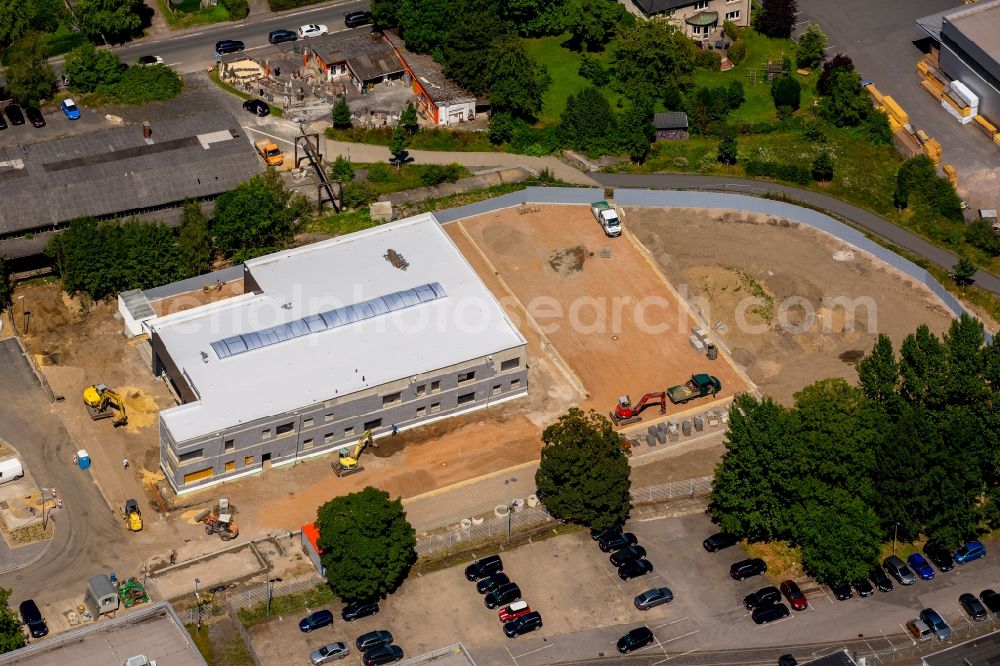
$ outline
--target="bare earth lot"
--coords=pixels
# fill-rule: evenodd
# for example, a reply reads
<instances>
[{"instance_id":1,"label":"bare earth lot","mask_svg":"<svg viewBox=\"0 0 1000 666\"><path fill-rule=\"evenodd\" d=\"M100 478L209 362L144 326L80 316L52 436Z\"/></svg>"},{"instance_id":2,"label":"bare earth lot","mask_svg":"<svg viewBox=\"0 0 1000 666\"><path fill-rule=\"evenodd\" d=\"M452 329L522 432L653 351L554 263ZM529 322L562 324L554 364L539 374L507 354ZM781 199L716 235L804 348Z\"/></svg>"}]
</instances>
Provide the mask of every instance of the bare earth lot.
<instances>
[{"instance_id":1,"label":"bare earth lot","mask_svg":"<svg viewBox=\"0 0 1000 666\"><path fill-rule=\"evenodd\" d=\"M897 348L904 337L925 322L936 335L946 330L952 317L937 298L923 287L878 260L830 236L795 223L770 225L764 218L729 210L637 208L627 210L626 225L649 251L677 289L692 299L703 299L699 307L709 323L723 322L725 330L716 332L761 391L787 404L802 386L824 377L842 377L853 383L857 379L854 363L870 351L879 333L889 334ZM750 294L750 285L755 281L773 301L774 317L769 327L749 306L744 318L748 325L762 327L760 333L738 325L739 303ZM846 307L825 307L822 299L842 297L875 306L854 308L853 331ZM798 332L795 327L805 323L808 308L816 315L812 325ZM786 304L788 328L779 325L782 303Z\"/></svg>"}]
</instances>

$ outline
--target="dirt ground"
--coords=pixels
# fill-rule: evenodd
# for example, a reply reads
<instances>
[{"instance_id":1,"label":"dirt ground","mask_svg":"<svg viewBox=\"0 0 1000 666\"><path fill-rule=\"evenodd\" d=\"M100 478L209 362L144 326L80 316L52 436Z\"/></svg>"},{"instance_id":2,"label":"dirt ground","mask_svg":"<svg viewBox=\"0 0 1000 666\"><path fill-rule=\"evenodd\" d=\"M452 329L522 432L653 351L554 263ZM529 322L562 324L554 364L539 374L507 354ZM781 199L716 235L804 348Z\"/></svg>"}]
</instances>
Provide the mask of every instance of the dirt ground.
<instances>
[{"instance_id":1,"label":"dirt ground","mask_svg":"<svg viewBox=\"0 0 1000 666\"><path fill-rule=\"evenodd\" d=\"M953 316L929 290L875 258L824 233L791 222L770 220L732 210L638 208L626 210L626 222L642 244L647 248L674 285L694 303L761 391L787 404L798 389L823 377L842 377L851 382L856 380L855 362L870 351L879 333L889 334L896 346L922 323L938 335L946 330ZM870 306L854 308L853 326L847 308L824 305L823 298L869 299ZM744 310L745 327L740 325L740 302L759 288L765 306L751 305ZM816 315L811 326L807 326L809 309Z\"/></svg>"},{"instance_id":2,"label":"dirt ground","mask_svg":"<svg viewBox=\"0 0 1000 666\"><path fill-rule=\"evenodd\" d=\"M627 237L608 239L584 206L544 206L538 213L518 214L516 209L501 210L454 223L446 228L454 240L466 234L491 267L485 278L495 273L506 288L497 297L515 297L522 310L511 315L522 331L530 327L524 314L526 310L587 393L582 406L606 413L615 406L619 395L628 394L635 400L647 392L662 391L669 385L682 383L694 373L709 372L722 380L721 399L750 388L722 353L714 363L692 349L687 341L696 323L640 249ZM683 412L679 406L668 405L667 415Z\"/></svg>"}]
</instances>

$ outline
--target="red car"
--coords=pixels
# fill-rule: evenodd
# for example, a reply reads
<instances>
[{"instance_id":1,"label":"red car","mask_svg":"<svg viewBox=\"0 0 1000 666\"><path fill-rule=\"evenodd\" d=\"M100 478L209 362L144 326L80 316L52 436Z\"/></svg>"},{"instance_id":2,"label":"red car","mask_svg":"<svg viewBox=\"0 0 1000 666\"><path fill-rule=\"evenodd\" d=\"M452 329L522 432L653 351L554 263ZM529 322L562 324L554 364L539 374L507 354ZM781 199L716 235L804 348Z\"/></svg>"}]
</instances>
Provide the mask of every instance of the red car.
<instances>
[{"instance_id":1,"label":"red car","mask_svg":"<svg viewBox=\"0 0 1000 666\"><path fill-rule=\"evenodd\" d=\"M786 580L780 584L780 590L791 606L794 610L799 611L805 610L808 605L807 599L798 586L793 580Z\"/></svg>"},{"instance_id":2,"label":"red car","mask_svg":"<svg viewBox=\"0 0 1000 666\"><path fill-rule=\"evenodd\" d=\"M499 620L504 623L519 618L532 612L526 601L516 601L500 609L499 614Z\"/></svg>"}]
</instances>

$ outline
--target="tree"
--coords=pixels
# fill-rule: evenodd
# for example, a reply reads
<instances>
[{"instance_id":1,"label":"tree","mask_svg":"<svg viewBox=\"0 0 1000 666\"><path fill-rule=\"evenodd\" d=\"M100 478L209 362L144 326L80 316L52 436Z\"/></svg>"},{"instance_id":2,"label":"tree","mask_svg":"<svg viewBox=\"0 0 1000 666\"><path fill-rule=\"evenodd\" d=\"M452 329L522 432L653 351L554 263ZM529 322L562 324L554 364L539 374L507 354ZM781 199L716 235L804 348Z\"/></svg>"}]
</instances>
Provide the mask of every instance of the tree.
<instances>
[{"instance_id":1,"label":"tree","mask_svg":"<svg viewBox=\"0 0 1000 666\"><path fill-rule=\"evenodd\" d=\"M662 98L664 106L667 111L681 111L684 107L684 101L678 87L669 85L664 88Z\"/></svg>"},{"instance_id":2,"label":"tree","mask_svg":"<svg viewBox=\"0 0 1000 666\"><path fill-rule=\"evenodd\" d=\"M506 24L512 26L520 35L527 36L556 35L564 31L566 9L566 0L499 0L496 4L498 17Z\"/></svg>"},{"instance_id":3,"label":"tree","mask_svg":"<svg viewBox=\"0 0 1000 666\"><path fill-rule=\"evenodd\" d=\"M839 53L829 60L824 62L821 74L817 82L817 90L822 95L827 95L830 91L830 78L835 71L840 70L854 71L855 69L853 62L850 57Z\"/></svg>"},{"instance_id":4,"label":"tree","mask_svg":"<svg viewBox=\"0 0 1000 666\"><path fill-rule=\"evenodd\" d=\"M396 15L398 3L398 0L371 0L370 5L370 10L375 30L394 27L397 25Z\"/></svg>"},{"instance_id":5,"label":"tree","mask_svg":"<svg viewBox=\"0 0 1000 666\"><path fill-rule=\"evenodd\" d=\"M974 283L974 276L978 269L974 263L966 256L961 256L959 260L953 267L954 281L960 286L966 286Z\"/></svg>"},{"instance_id":6,"label":"tree","mask_svg":"<svg viewBox=\"0 0 1000 666\"><path fill-rule=\"evenodd\" d=\"M691 86L694 58L690 40L667 21L642 21L622 33L613 51L619 90L633 98L645 97L651 99L657 99L668 85L684 90Z\"/></svg>"},{"instance_id":7,"label":"tree","mask_svg":"<svg viewBox=\"0 0 1000 666\"><path fill-rule=\"evenodd\" d=\"M82 31L94 40L124 41L137 33L143 26L143 0L76 0L76 14L79 18Z\"/></svg>"},{"instance_id":8,"label":"tree","mask_svg":"<svg viewBox=\"0 0 1000 666\"><path fill-rule=\"evenodd\" d=\"M490 113L488 129L488 137L491 143L495 145L499 145L510 142L517 127L517 123L510 113L502 112L496 113Z\"/></svg>"},{"instance_id":9,"label":"tree","mask_svg":"<svg viewBox=\"0 0 1000 666\"><path fill-rule=\"evenodd\" d=\"M578 48L589 51L599 51L612 39L620 24L628 14L625 6L612 0L570 0L565 11L565 22L571 38L571 43Z\"/></svg>"},{"instance_id":10,"label":"tree","mask_svg":"<svg viewBox=\"0 0 1000 666\"><path fill-rule=\"evenodd\" d=\"M56 79L53 69L48 65L39 33L31 32L11 47L8 58L8 64L4 71L8 91L13 99L26 106L37 108L41 100L47 98L53 90Z\"/></svg>"},{"instance_id":11,"label":"tree","mask_svg":"<svg viewBox=\"0 0 1000 666\"><path fill-rule=\"evenodd\" d=\"M2 257L0 257L0 312L11 305L13 292L7 268L5 263Z\"/></svg>"},{"instance_id":12,"label":"tree","mask_svg":"<svg viewBox=\"0 0 1000 666\"><path fill-rule=\"evenodd\" d=\"M355 172L349 160L340 154L335 160L330 170L330 175L331 179L345 183L351 182L355 176Z\"/></svg>"},{"instance_id":13,"label":"tree","mask_svg":"<svg viewBox=\"0 0 1000 666\"><path fill-rule=\"evenodd\" d=\"M8 605L11 593L10 589L0 587L0 654L18 649L26 645L26 641L19 619Z\"/></svg>"},{"instance_id":14,"label":"tree","mask_svg":"<svg viewBox=\"0 0 1000 666\"><path fill-rule=\"evenodd\" d=\"M827 38L825 34L816 24L810 24L806 30L799 39L796 52L797 65L801 68L814 68L823 61L825 51L827 44Z\"/></svg>"},{"instance_id":15,"label":"tree","mask_svg":"<svg viewBox=\"0 0 1000 666\"><path fill-rule=\"evenodd\" d=\"M739 81L734 80L730 82L726 90L727 96L727 105L730 110L736 110L742 105L745 100L745 92L743 84Z\"/></svg>"},{"instance_id":16,"label":"tree","mask_svg":"<svg viewBox=\"0 0 1000 666\"><path fill-rule=\"evenodd\" d=\"M617 125L617 120L606 97L597 87L591 86L568 98L558 126L557 135L560 145L570 148L584 150L592 154L600 154L612 151Z\"/></svg>"},{"instance_id":17,"label":"tree","mask_svg":"<svg viewBox=\"0 0 1000 666\"><path fill-rule=\"evenodd\" d=\"M797 6L796 0L763 0L761 9L757 13L754 23L757 31L769 37L776 38L789 38L796 20Z\"/></svg>"},{"instance_id":18,"label":"tree","mask_svg":"<svg viewBox=\"0 0 1000 666\"><path fill-rule=\"evenodd\" d=\"M891 414L897 412L899 408L898 400L899 374L900 370L890 338L884 334L880 334L870 354L860 361L857 365L860 387L867 399L887 413Z\"/></svg>"},{"instance_id":19,"label":"tree","mask_svg":"<svg viewBox=\"0 0 1000 666\"><path fill-rule=\"evenodd\" d=\"M725 130L721 141L718 148L717 160L721 163L731 165L737 164L737 145L735 128L728 126Z\"/></svg>"},{"instance_id":20,"label":"tree","mask_svg":"<svg viewBox=\"0 0 1000 666\"><path fill-rule=\"evenodd\" d=\"M541 458L535 478L538 493L549 512L556 518L593 528L602 529L624 520L630 509L629 479L630 467L620 444L620 439L609 420L593 411L586 414L578 408L572 408L543 431Z\"/></svg>"},{"instance_id":21,"label":"tree","mask_svg":"<svg viewBox=\"0 0 1000 666\"><path fill-rule=\"evenodd\" d=\"M450 29L455 25L452 5L446 0L399 0L396 11L396 22L405 41L408 50L418 53L432 53L440 48L447 42Z\"/></svg>"},{"instance_id":22,"label":"tree","mask_svg":"<svg viewBox=\"0 0 1000 666\"><path fill-rule=\"evenodd\" d=\"M117 102L121 104L138 105L145 104L153 101L166 100L177 96L183 90L183 82L174 70L162 64L129 67L123 73L119 82L114 88L114 94Z\"/></svg>"},{"instance_id":23,"label":"tree","mask_svg":"<svg viewBox=\"0 0 1000 666\"><path fill-rule=\"evenodd\" d=\"M450 33L444 45L442 62L447 76L453 79L475 94L480 95L489 91L485 73L493 42L502 37L510 34L510 29L496 14L492 7L484 0L470 0L457 5L456 10L458 15L454 24L463 26L461 30L455 30Z\"/></svg>"},{"instance_id":24,"label":"tree","mask_svg":"<svg viewBox=\"0 0 1000 666\"><path fill-rule=\"evenodd\" d=\"M17 41L32 29L41 32L54 32L58 27L60 13L63 9L62 3L58 0L0 0L0 46L8 45Z\"/></svg>"},{"instance_id":25,"label":"tree","mask_svg":"<svg viewBox=\"0 0 1000 666\"><path fill-rule=\"evenodd\" d=\"M807 502L802 508L795 530L794 542L801 546L803 565L812 577L829 584L839 584L866 579L873 567L877 565L882 543L882 535L878 518L873 510L861 499L840 488L830 486L816 489L811 495L822 499Z\"/></svg>"},{"instance_id":26,"label":"tree","mask_svg":"<svg viewBox=\"0 0 1000 666\"><path fill-rule=\"evenodd\" d=\"M894 194L894 202L896 206L903 207L911 206L929 211L957 221L962 219L961 201L948 179L937 176L935 164L925 155L919 155L904 162L897 171L897 182Z\"/></svg>"},{"instance_id":27,"label":"tree","mask_svg":"<svg viewBox=\"0 0 1000 666\"><path fill-rule=\"evenodd\" d=\"M834 124L840 127L852 127L860 125L873 109L865 91L861 86L860 77L856 71L842 67L832 71L827 80L826 86L829 90L820 101L820 113Z\"/></svg>"},{"instance_id":28,"label":"tree","mask_svg":"<svg viewBox=\"0 0 1000 666\"><path fill-rule=\"evenodd\" d=\"M84 43L66 55L63 71L70 81L70 85L73 90L80 92L93 92L101 86L113 86L121 80L123 72L126 68L117 55L107 50L99 50L89 41Z\"/></svg>"},{"instance_id":29,"label":"tree","mask_svg":"<svg viewBox=\"0 0 1000 666\"><path fill-rule=\"evenodd\" d=\"M262 175L258 174L219 196L216 200L211 231L214 237L216 246L223 255L233 258L234 263L275 251L291 242L293 230L292 212L287 206L292 196L284 189L280 177L272 170Z\"/></svg>"},{"instance_id":30,"label":"tree","mask_svg":"<svg viewBox=\"0 0 1000 666\"><path fill-rule=\"evenodd\" d=\"M811 173L814 180L822 182L827 182L833 179L834 171L834 167L832 159L828 151L822 150L812 163Z\"/></svg>"},{"instance_id":31,"label":"tree","mask_svg":"<svg viewBox=\"0 0 1000 666\"><path fill-rule=\"evenodd\" d=\"M211 267L212 253L211 239L208 228L208 221L201 208L199 202L189 199L184 203L182 216L183 220L178 232L178 243L185 269L191 275L200 275L209 271Z\"/></svg>"},{"instance_id":32,"label":"tree","mask_svg":"<svg viewBox=\"0 0 1000 666\"><path fill-rule=\"evenodd\" d=\"M416 558L416 542L415 531L408 521L400 499L390 500L387 492L369 486L360 491L337 497L319 507L316 524L319 534L317 544L322 553L321 559L331 588L340 599L347 602L377 599L395 591L404 580Z\"/></svg>"},{"instance_id":33,"label":"tree","mask_svg":"<svg viewBox=\"0 0 1000 666\"><path fill-rule=\"evenodd\" d=\"M331 112L332 120L332 124L335 129L343 130L350 129L353 125L353 116L345 97L340 97L333 107Z\"/></svg>"},{"instance_id":34,"label":"tree","mask_svg":"<svg viewBox=\"0 0 1000 666\"><path fill-rule=\"evenodd\" d=\"M485 63L484 80L490 92L492 112L505 112L516 118L531 120L542 110L542 95L545 89L542 80L542 72L526 50L522 41L516 37L505 37L496 40L492 45Z\"/></svg>"},{"instance_id":35,"label":"tree","mask_svg":"<svg viewBox=\"0 0 1000 666\"><path fill-rule=\"evenodd\" d=\"M405 130L402 126L397 125L394 129L388 145L389 150L394 157L398 156L405 152L406 149L409 144L410 139ZM402 166L400 164L396 166Z\"/></svg>"},{"instance_id":36,"label":"tree","mask_svg":"<svg viewBox=\"0 0 1000 666\"><path fill-rule=\"evenodd\" d=\"M401 115L399 122L409 136L415 135L419 129L419 123L416 108L412 102L409 102Z\"/></svg>"},{"instance_id":37,"label":"tree","mask_svg":"<svg viewBox=\"0 0 1000 666\"><path fill-rule=\"evenodd\" d=\"M918 537L927 519L926 501L924 495L928 489L924 481L923 450L942 446L938 432L930 415L922 409L901 405L899 413L892 418L877 447L877 459L890 461L904 450L910 451L914 458L921 460L921 474L915 475L912 467L905 465L883 465L874 479L876 495L874 507L881 521L883 537L888 539L895 535L904 542Z\"/></svg>"},{"instance_id":38,"label":"tree","mask_svg":"<svg viewBox=\"0 0 1000 666\"><path fill-rule=\"evenodd\" d=\"M589 81L596 86L601 87L605 86L610 80L610 73L597 58L590 54L586 53L581 53L581 63L578 72L580 76Z\"/></svg>"},{"instance_id":39,"label":"tree","mask_svg":"<svg viewBox=\"0 0 1000 666\"><path fill-rule=\"evenodd\" d=\"M1000 234L993 230L990 224L983 220L978 220L966 226L965 238L968 243L986 252L991 256L1000 256Z\"/></svg>"},{"instance_id":40,"label":"tree","mask_svg":"<svg viewBox=\"0 0 1000 666\"><path fill-rule=\"evenodd\" d=\"M779 76L774 79L771 84L771 94L775 107L780 110L784 106L794 111L799 109L801 96L801 86L797 79L787 73Z\"/></svg>"},{"instance_id":41,"label":"tree","mask_svg":"<svg viewBox=\"0 0 1000 666\"><path fill-rule=\"evenodd\" d=\"M618 121L618 142L620 149L625 151L633 162L642 164L651 152L651 145L655 138L655 129L652 123L653 115L652 104L636 103L633 107L625 112Z\"/></svg>"},{"instance_id":42,"label":"tree","mask_svg":"<svg viewBox=\"0 0 1000 666\"><path fill-rule=\"evenodd\" d=\"M900 396L911 406L936 410L941 408L946 401L947 352L940 341L926 325L920 325L914 333L907 336L901 345L899 362L901 379Z\"/></svg>"}]
</instances>

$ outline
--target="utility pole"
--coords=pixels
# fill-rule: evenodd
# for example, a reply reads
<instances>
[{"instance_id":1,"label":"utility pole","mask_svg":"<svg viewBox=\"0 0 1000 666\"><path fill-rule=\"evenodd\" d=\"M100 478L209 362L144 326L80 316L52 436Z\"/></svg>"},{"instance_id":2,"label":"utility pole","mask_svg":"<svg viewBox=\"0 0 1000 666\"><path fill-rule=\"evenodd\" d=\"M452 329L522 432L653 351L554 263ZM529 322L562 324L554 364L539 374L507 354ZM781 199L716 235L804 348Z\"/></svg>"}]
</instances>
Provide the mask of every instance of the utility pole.
<instances>
[{"instance_id":1,"label":"utility pole","mask_svg":"<svg viewBox=\"0 0 1000 666\"><path fill-rule=\"evenodd\" d=\"M197 630L200 631L201 627L201 611L200 596L198 586L200 583L200 579L196 577L195 580L195 592L197 611Z\"/></svg>"}]
</instances>

